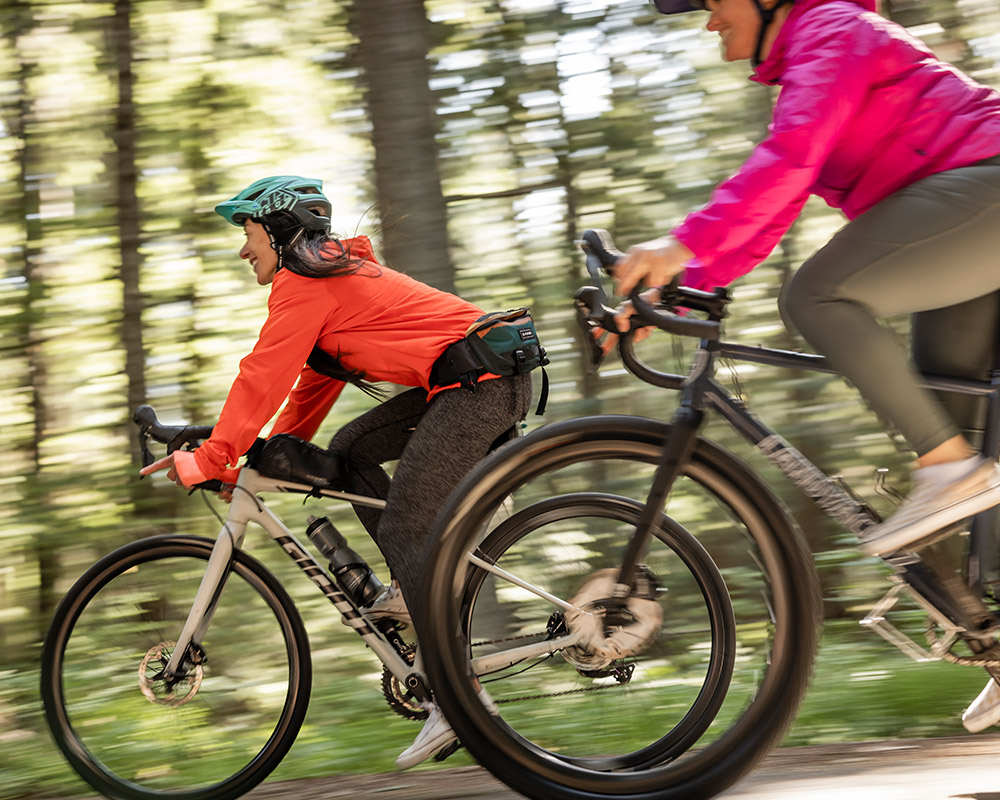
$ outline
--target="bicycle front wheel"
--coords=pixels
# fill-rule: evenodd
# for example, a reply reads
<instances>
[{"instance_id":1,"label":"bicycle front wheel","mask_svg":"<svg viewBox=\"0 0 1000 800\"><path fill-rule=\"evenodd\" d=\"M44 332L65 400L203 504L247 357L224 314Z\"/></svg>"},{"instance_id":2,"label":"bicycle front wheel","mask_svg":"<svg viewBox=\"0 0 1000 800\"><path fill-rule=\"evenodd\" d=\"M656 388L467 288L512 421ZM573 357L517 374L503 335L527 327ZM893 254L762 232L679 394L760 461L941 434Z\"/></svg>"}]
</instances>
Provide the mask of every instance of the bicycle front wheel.
<instances>
[{"instance_id":1,"label":"bicycle front wheel","mask_svg":"<svg viewBox=\"0 0 1000 800\"><path fill-rule=\"evenodd\" d=\"M427 563L418 628L425 668L437 701L467 748L483 765L522 794L541 800L688 800L711 797L738 779L777 743L789 725L807 685L818 634L819 587L809 551L781 505L740 460L700 438L656 525L635 592L634 622L620 619L595 636L589 635L571 607L585 607L601 619L601 598L607 598L631 537L671 428L653 420L611 416L579 419L547 426L487 458L454 492L439 517L439 534ZM514 515L498 523L492 514L503 503Z\"/></svg>"},{"instance_id":2,"label":"bicycle front wheel","mask_svg":"<svg viewBox=\"0 0 1000 800\"><path fill-rule=\"evenodd\" d=\"M179 681L169 686L161 676L200 584L214 542L197 537L167 536L143 540L124 546L100 560L76 582L57 609L43 649L41 690L48 723L56 742L76 772L99 793L121 800L224 800L240 796L264 779L287 753L304 719L310 691L311 665L306 631L292 601L274 577L256 560L237 550L202 647L204 658Z\"/></svg>"}]
</instances>

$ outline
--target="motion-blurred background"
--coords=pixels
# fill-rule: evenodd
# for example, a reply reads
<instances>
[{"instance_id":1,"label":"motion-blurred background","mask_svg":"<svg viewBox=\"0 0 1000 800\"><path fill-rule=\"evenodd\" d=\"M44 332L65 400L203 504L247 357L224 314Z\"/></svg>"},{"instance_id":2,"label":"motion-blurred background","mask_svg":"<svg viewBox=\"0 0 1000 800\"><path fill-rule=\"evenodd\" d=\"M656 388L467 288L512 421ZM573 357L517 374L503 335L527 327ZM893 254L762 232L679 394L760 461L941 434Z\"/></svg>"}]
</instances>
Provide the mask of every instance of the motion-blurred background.
<instances>
[{"instance_id":1,"label":"motion-blurred background","mask_svg":"<svg viewBox=\"0 0 1000 800\"><path fill-rule=\"evenodd\" d=\"M644 0L78 0L7 0L0 11L0 533L0 798L87 795L62 761L44 729L36 684L39 647L55 604L77 576L101 554L143 535L175 531L211 534L217 524L201 503L160 480L138 482L131 409L149 401L166 421L211 424L266 314L266 294L236 255L244 237L211 211L216 203L266 174L298 174L322 178L334 206L334 229L342 235L368 234L386 263L492 310L530 304L551 359L552 390L545 418L529 417L528 427L586 413L668 415L676 398L641 385L610 359L598 378L588 374L579 353L571 297L584 278L575 236L586 227L607 227L622 246L663 233L739 164L765 131L775 91L747 82L747 64L724 65L702 14L660 18ZM919 667L855 624L886 588L884 569L851 549L851 538L819 515L725 427L714 423L708 432L766 471L797 517L815 551L824 588L827 629L813 690L788 742L803 743L959 733L958 714L983 685L982 673L941 664ZM388 769L417 727L391 714L380 697L377 663L266 538L250 533L247 546L286 578L305 615L315 653L314 701L298 742L274 778ZM758 413L827 471L841 474L858 492L888 511L871 490L875 469L886 466L903 489L909 460L850 388L837 378L741 365L720 373ZM894 0L882 10L977 80L1000 87L1000 4L995 0ZM781 323L774 303L784 279L840 225L840 215L814 201L767 263L738 283L727 338L791 349L803 346ZM320 444L373 401L349 388L321 429ZM680 368L687 362L683 349L659 334L642 347L648 360ZM377 561L377 552L347 509L329 513L358 549ZM300 500L277 503L295 530L305 524Z\"/></svg>"}]
</instances>

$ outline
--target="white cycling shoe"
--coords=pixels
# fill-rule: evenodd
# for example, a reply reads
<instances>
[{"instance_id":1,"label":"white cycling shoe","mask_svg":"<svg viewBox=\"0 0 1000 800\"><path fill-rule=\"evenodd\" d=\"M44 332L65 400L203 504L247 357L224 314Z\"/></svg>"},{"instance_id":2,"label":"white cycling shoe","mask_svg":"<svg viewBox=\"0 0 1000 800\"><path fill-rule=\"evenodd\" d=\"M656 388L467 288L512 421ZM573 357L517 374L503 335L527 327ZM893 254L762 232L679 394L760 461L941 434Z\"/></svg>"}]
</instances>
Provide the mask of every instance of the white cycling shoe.
<instances>
[{"instance_id":1,"label":"white cycling shoe","mask_svg":"<svg viewBox=\"0 0 1000 800\"><path fill-rule=\"evenodd\" d=\"M374 618L390 618L403 623L412 624L412 620L397 581L393 580L387 588L368 606L364 608L365 613Z\"/></svg>"},{"instance_id":2,"label":"white cycling shoe","mask_svg":"<svg viewBox=\"0 0 1000 800\"><path fill-rule=\"evenodd\" d=\"M912 545L946 527L1000 503L1000 465L982 456L974 456L964 461L930 466L918 469L914 473L914 488L896 512L886 521L865 532L861 539L860 548L866 554L876 556L888 555Z\"/></svg>"},{"instance_id":3,"label":"white cycling shoe","mask_svg":"<svg viewBox=\"0 0 1000 800\"><path fill-rule=\"evenodd\" d=\"M431 713L411 746L402 752L396 759L396 767L401 770L415 766L449 748L442 756L450 755L457 747L451 748L457 741L457 737L442 713L434 702L428 702L423 705ZM480 687L478 696L486 710L492 714L498 714L497 706L485 688Z\"/></svg>"},{"instance_id":4,"label":"white cycling shoe","mask_svg":"<svg viewBox=\"0 0 1000 800\"><path fill-rule=\"evenodd\" d=\"M972 733L981 731L1000 722L1000 686L992 677L988 684L963 714L962 721L965 728Z\"/></svg>"},{"instance_id":5,"label":"white cycling shoe","mask_svg":"<svg viewBox=\"0 0 1000 800\"><path fill-rule=\"evenodd\" d=\"M429 703L425 706L430 710L430 714L412 745L398 755L395 762L397 769L404 770L413 767L427 760L443 749L457 740L457 736L435 703Z\"/></svg>"}]
</instances>

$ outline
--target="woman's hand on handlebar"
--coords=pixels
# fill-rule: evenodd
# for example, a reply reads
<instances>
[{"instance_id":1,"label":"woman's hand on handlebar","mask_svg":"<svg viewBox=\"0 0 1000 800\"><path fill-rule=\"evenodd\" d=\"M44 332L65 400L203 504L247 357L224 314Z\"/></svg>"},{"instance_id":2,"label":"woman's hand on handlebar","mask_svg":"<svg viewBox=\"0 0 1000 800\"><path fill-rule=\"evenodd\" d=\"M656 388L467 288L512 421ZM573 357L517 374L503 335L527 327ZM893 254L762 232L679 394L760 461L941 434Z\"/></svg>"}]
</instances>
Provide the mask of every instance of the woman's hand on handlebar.
<instances>
[{"instance_id":1,"label":"woman's hand on handlebar","mask_svg":"<svg viewBox=\"0 0 1000 800\"><path fill-rule=\"evenodd\" d=\"M139 474L143 477L165 469L168 470L167 477L177 485L183 488L190 488L185 485L178 475L174 461L174 455L172 453L139 470Z\"/></svg>"},{"instance_id":2,"label":"woman's hand on handlebar","mask_svg":"<svg viewBox=\"0 0 1000 800\"><path fill-rule=\"evenodd\" d=\"M695 256L690 250L671 235L662 237L632 246L612 269L615 280L615 291L620 296L626 296L638 285L657 287L665 285L684 270L684 265Z\"/></svg>"},{"instance_id":3,"label":"woman's hand on handlebar","mask_svg":"<svg viewBox=\"0 0 1000 800\"><path fill-rule=\"evenodd\" d=\"M144 477L153 473L166 469L168 478L178 486L188 489L195 488L185 484L181 479L178 473L175 462L173 452L147 466L140 469L140 476ZM218 492L219 497L227 503L231 502L233 485L228 483L222 483L221 488ZM209 488L202 485L201 488Z\"/></svg>"},{"instance_id":4,"label":"woman's hand on handlebar","mask_svg":"<svg viewBox=\"0 0 1000 800\"><path fill-rule=\"evenodd\" d=\"M636 313L631 300L626 300L615 309L615 324L621 334L629 331L631 327L631 319ZM595 334L605 356L617 345L618 335L607 333L601 329L596 329ZM634 330L633 341L638 342L643 340L652 334L657 329L651 325ZM659 301L661 292L656 288L647 290L640 295L647 303L654 304Z\"/></svg>"}]
</instances>

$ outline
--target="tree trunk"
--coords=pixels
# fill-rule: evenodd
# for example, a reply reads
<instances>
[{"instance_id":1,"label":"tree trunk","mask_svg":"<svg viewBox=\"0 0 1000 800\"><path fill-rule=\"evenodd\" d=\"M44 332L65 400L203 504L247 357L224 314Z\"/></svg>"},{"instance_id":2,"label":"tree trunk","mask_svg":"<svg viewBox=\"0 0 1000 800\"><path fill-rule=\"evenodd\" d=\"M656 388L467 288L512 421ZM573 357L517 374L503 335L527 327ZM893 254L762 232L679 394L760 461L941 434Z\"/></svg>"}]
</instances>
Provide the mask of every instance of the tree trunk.
<instances>
[{"instance_id":1,"label":"tree trunk","mask_svg":"<svg viewBox=\"0 0 1000 800\"><path fill-rule=\"evenodd\" d=\"M355 6L375 154L375 182L381 217L386 261L423 281L444 290L454 291L454 268L449 255L446 208L442 196L435 137L434 100L429 85L430 70L428 62L429 25L422 0L359 0Z\"/></svg>"},{"instance_id":2,"label":"tree trunk","mask_svg":"<svg viewBox=\"0 0 1000 800\"><path fill-rule=\"evenodd\" d=\"M27 445L28 470L24 500L35 508L34 517L44 532L32 538L31 546L38 573L38 582L36 603L37 635L43 637L58 599L56 589L59 575L58 540L48 528L50 494L42 464L43 449L51 414L49 399L49 366L45 348L45 304L47 288L42 247L43 230L40 212L40 192L44 174L43 155L30 133L34 109L30 88L38 69L37 62L22 49L19 39L28 39L34 24L28 3L18 3L15 7L17 52L19 56L18 86L19 108L11 131L21 144L18 154L18 191L21 201L24 242L21 270L27 287L20 340L25 343L32 416L31 438Z\"/></svg>"},{"instance_id":3,"label":"tree trunk","mask_svg":"<svg viewBox=\"0 0 1000 800\"><path fill-rule=\"evenodd\" d=\"M137 194L136 140L137 134L133 96L134 76L132 69L133 52L131 22L133 0L116 0L109 36L109 47L116 79L118 95L114 126L115 154L113 158L116 193L116 221L119 235L120 273L123 290L123 314L121 326L121 336L125 351L128 420L126 424L131 432L131 414L146 398L143 334L142 327L143 298L140 289L140 227ZM133 455L138 456L137 448Z\"/></svg>"}]
</instances>

